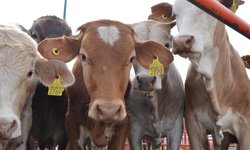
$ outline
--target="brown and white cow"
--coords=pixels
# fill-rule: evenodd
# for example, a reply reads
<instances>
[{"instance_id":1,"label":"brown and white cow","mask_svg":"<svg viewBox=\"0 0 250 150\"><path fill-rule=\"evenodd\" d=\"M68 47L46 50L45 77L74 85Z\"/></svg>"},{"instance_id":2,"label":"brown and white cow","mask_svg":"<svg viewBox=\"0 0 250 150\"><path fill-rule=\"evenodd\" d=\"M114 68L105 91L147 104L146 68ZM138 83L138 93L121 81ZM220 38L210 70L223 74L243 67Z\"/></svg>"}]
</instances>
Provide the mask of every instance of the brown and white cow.
<instances>
[{"instance_id":1,"label":"brown and white cow","mask_svg":"<svg viewBox=\"0 0 250 150\"><path fill-rule=\"evenodd\" d=\"M69 61L76 57L78 58L73 68L73 74L75 75L76 81L74 85L69 88L69 101L68 112L66 118L66 125L69 141L69 149L74 150L83 148L86 141L89 137L97 146L103 146L107 145L109 141L115 144L108 147L110 149L121 150L126 137L128 125L126 107L124 98L128 87L130 70L131 68L133 59L136 59L143 67L148 68L154 56L157 55L164 65L167 66L168 59L166 49L158 43L153 41L141 42L136 42L134 39L134 32L132 28L127 25L117 21L107 20L98 20L96 21L88 22L78 28L80 32L77 36L71 37L65 36L58 38L45 39L39 46L39 50L44 57L51 59L61 59L65 61ZM56 48L59 50L59 55L56 56L46 52L53 50L51 49Z\"/></svg>"},{"instance_id":2,"label":"brown and white cow","mask_svg":"<svg viewBox=\"0 0 250 150\"><path fill-rule=\"evenodd\" d=\"M71 72L69 71L64 63L60 61L47 60L41 57L37 50L37 45L33 39L25 33L18 28L13 26L1 25L0 28L0 83L1 81L0 88L0 141L5 143L7 140L9 149L21 150L26 149L26 142L31 125L32 119L31 112L31 104L32 98L34 94L36 85L39 82L46 86L50 86L50 85L55 79L59 74L61 83L65 87L72 85L74 82L74 78Z\"/></svg>"},{"instance_id":3,"label":"brown and white cow","mask_svg":"<svg viewBox=\"0 0 250 150\"><path fill-rule=\"evenodd\" d=\"M220 149L220 145L223 138L222 132L227 132L236 137L239 145L242 150L247 150L250 146L249 140L250 136L250 113L248 104L250 101L249 94L250 86L248 77L242 61L239 55L230 43L224 24L204 12L190 3L184 0L176 0L174 4L173 10L176 16L177 27L180 34L174 38L173 47L173 53L178 54L183 57L188 58L191 62L187 75L185 86L187 101L185 110L186 124L192 150L208 149L207 134L212 134L214 142L215 149Z\"/></svg>"},{"instance_id":4,"label":"brown and white cow","mask_svg":"<svg viewBox=\"0 0 250 150\"><path fill-rule=\"evenodd\" d=\"M32 100L32 125L29 136L28 143L28 149L34 149L34 147L38 145L41 150L46 148L50 149L54 149L58 145L58 150L65 150L68 142L65 127L65 115L67 111L67 93L63 92L62 96L54 96L48 95L48 87L47 87L39 83L37 84L35 93ZM72 35L71 29L67 23L67 22L55 16L42 16L35 20L31 27L28 31L29 35L38 43L47 38L58 37L64 35L68 36Z\"/></svg>"}]
</instances>

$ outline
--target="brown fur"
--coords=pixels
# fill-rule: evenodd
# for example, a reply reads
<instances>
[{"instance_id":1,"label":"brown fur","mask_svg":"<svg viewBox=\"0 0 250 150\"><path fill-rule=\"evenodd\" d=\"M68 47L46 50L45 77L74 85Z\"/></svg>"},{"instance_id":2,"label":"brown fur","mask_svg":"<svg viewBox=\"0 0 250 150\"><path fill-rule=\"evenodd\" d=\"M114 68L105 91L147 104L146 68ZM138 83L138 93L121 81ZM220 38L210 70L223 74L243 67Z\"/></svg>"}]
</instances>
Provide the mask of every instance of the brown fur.
<instances>
[{"instance_id":1,"label":"brown fur","mask_svg":"<svg viewBox=\"0 0 250 150\"><path fill-rule=\"evenodd\" d=\"M148 19L149 19L161 22L172 22L170 21L175 20L175 16L173 15L172 14L172 5L166 2L161 2L163 3L159 3L151 7L151 13L148 17Z\"/></svg>"},{"instance_id":2,"label":"brown fur","mask_svg":"<svg viewBox=\"0 0 250 150\"><path fill-rule=\"evenodd\" d=\"M250 55L246 55L241 57L243 61L246 68L250 69Z\"/></svg>"}]
</instances>

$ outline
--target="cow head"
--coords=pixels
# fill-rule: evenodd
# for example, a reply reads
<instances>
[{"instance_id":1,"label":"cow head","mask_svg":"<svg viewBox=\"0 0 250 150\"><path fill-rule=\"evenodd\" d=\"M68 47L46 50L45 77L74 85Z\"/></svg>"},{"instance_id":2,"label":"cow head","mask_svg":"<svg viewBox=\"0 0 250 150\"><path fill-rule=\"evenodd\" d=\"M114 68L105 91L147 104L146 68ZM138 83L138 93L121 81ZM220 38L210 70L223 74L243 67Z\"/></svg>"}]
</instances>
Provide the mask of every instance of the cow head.
<instances>
[{"instance_id":1,"label":"cow head","mask_svg":"<svg viewBox=\"0 0 250 150\"><path fill-rule=\"evenodd\" d=\"M197 65L204 64L209 68L213 66L212 64L208 64L208 59L202 59L205 61L199 61L203 58L216 58L215 54L219 52L214 49L220 47L220 41L224 40L227 35L224 24L223 24L216 19L194 5L193 5L187 1L183 0L176 0L174 4L173 11L175 13L177 26L179 32L178 36L174 37L173 44L173 50L172 50L174 54L178 54L183 57L189 57L190 61Z\"/></svg>"},{"instance_id":2,"label":"cow head","mask_svg":"<svg viewBox=\"0 0 250 150\"><path fill-rule=\"evenodd\" d=\"M172 5L166 2L162 2L162 3L157 4L151 7L151 13L148 17L149 20L153 20L161 22L170 22L174 20L175 20L175 16L172 13Z\"/></svg>"},{"instance_id":3,"label":"cow head","mask_svg":"<svg viewBox=\"0 0 250 150\"><path fill-rule=\"evenodd\" d=\"M10 26L6 26L0 25L0 83L0 140L8 140L12 138L15 138L21 135L21 122L20 117L27 98L29 94L30 89L33 84L34 80L38 80L42 82L45 86L49 86L55 79L55 77L59 75L61 78L62 85L66 87L73 84L74 78L70 71L67 68L65 64L59 61L49 61L41 57L37 51L36 43L25 33L18 29L14 27Z\"/></svg>"},{"instance_id":4,"label":"cow head","mask_svg":"<svg viewBox=\"0 0 250 150\"><path fill-rule=\"evenodd\" d=\"M72 33L71 29L68 25L67 22L55 16L42 16L35 20L28 32L31 37L39 43L40 42L46 38L50 38L57 37L64 35L68 35L66 36L72 35Z\"/></svg>"},{"instance_id":5,"label":"cow head","mask_svg":"<svg viewBox=\"0 0 250 150\"><path fill-rule=\"evenodd\" d=\"M121 121L126 117L126 113L124 97L129 80L130 71L133 60L136 59L143 67L148 68L153 59L156 54L165 66L169 61L165 59L166 49L160 44L153 41L141 42L135 42L133 29L127 25L120 22L108 20L99 20L97 21L89 22L79 27L80 33L74 37L69 37L65 36L58 38L46 39L39 44L39 52L45 57L49 59L57 59L67 61L69 61L76 56L81 60L84 81L90 98L90 100L88 116L96 120L105 121ZM59 50L59 55L52 55L51 50L55 48Z\"/></svg>"},{"instance_id":6,"label":"cow head","mask_svg":"<svg viewBox=\"0 0 250 150\"><path fill-rule=\"evenodd\" d=\"M138 41L154 40L164 45L168 48L171 48L172 46L172 36L170 33L172 28L175 26L176 22L174 21L167 23L163 23L151 20L147 20L149 21L144 21L132 24L131 25L131 26L134 30L136 34L135 39Z\"/></svg>"},{"instance_id":7,"label":"cow head","mask_svg":"<svg viewBox=\"0 0 250 150\"><path fill-rule=\"evenodd\" d=\"M171 48L172 46L172 36L170 33L172 28L175 24L175 21L168 23L163 23L151 20L147 20L149 21L144 21L132 24L131 26L134 30L136 34L135 39L138 41L142 41L153 40L158 42L168 48ZM135 72L135 73L138 78L143 77L149 76L149 70L143 67L138 63L135 60L133 64L133 65ZM156 80L154 82L154 88L157 89L161 89L161 82L162 76L155 76ZM173 57L170 51L167 48L166 53L168 53L169 54L165 56L168 56L169 64L173 61Z\"/></svg>"}]
</instances>

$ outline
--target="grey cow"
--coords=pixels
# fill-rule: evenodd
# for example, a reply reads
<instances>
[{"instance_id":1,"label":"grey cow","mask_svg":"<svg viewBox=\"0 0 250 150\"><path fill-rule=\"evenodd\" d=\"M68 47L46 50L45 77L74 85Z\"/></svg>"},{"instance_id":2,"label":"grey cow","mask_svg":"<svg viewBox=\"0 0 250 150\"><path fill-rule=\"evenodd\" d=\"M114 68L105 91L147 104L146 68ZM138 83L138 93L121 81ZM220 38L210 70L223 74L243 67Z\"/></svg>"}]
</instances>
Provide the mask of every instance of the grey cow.
<instances>
[{"instance_id":1,"label":"grey cow","mask_svg":"<svg viewBox=\"0 0 250 150\"><path fill-rule=\"evenodd\" d=\"M161 137L167 137L167 150L179 150L179 146L182 138L183 128L183 117L185 96L183 84L181 77L172 61L173 57L170 51L169 61L169 66L165 70L163 75L159 76L149 76L148 70L139 65L135 62L133 66L135 70L136 77L132 81L132 86L129 99L128 106L128 113L130 117L131 126L129 133L129 140L130 146L132 150L141 150L141 140L146 139L152 142L155 147L159 147L161 143ZM137 40L147 40L149 39L159 41L162 45L166 45L166 43L171 43L170 29L172 28L174 23L165 24L153 21L146 21L138 23L132 25L137 35ZM157 32L162 34L156 34ZM141 32L145 34L139 33Z\"/></svg>"}]
</instances>

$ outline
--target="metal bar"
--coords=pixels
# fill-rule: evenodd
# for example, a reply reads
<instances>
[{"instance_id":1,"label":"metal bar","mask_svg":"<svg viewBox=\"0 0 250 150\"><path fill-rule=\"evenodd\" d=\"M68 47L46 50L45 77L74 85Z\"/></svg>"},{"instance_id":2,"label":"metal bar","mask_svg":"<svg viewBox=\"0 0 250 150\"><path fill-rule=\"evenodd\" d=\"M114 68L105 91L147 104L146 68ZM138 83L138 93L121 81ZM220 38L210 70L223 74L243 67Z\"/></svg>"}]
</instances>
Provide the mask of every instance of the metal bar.
<instances>
[{"instance_id":1,"label":"metal bar","mask_svg":"<svg viewBox=\"0 0 250 150\"><path fill-rule=\"evenodd\" d=\"M64 9L63 16L63 20L66 20L66 16L67 4L67 0L64 0Z\"/></svg>"},{"instance_id":2,"label":"metal bar","mask_svg":"<svg viewBox=\"0 0 250 150\"><path fill-rule=\"evenodd\" d=\"M249 39L250 39L250 25L246 22L236 15L231 11L225 7L216 0L187 0L190 2L206 12L222 22L233 29Z\"/></svg>"}]
</instances>

